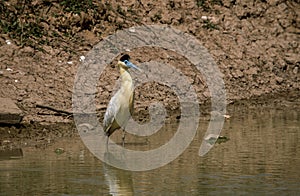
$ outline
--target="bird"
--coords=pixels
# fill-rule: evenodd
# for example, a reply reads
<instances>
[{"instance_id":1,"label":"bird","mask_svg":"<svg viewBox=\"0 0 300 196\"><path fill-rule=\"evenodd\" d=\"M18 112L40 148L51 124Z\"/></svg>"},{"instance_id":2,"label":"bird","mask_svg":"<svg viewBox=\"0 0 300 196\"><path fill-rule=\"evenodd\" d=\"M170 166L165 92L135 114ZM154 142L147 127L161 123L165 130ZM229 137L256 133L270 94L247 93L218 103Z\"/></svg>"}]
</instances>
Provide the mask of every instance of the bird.
<instances>
[{"instance_id":1,"label":"bird","mask_svg":"<svg viewBox=\"0 0 300 196\"><path fill-rule=\"evenodd\" d=\"M130 57L128 54L124 54L118 61L117 66L119 69L121 80L121 85L119 89L113 96L109 102L104 116L103 125L104 132L107 137L107 145L109 138L116 130L121 128L123 131L122 142L123 147L125 143L125 128L128 121L130 117L133 112L134 100L134 86L132 78L128 70L132 68L140 71L140 69L134 64L130 62Z\"/></svg>"}]
</instances>

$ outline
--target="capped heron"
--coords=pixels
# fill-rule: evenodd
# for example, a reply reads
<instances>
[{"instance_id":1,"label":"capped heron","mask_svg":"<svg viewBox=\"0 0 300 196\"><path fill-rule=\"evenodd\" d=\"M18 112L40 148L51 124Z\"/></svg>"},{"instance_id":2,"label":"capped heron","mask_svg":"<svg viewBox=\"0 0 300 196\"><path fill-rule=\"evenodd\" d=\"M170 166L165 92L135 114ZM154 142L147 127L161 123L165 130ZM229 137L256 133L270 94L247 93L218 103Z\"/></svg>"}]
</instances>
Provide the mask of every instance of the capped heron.
<instances>
[{"instance_id":1,"label":"capped heron","mask_svg":"<svg viewBox=\"0 0 300 196\"><path fill-rule=\"evenodd\" d=\"M111 99L106 110L103 123L104 131L107 137L107 143L108 145L109 136L116 130L120 128L123 130L122 143L124 147L125 139L125 127L133 111L134 99L134 87L132 79L128 70L131 68L138 70L141 70L137 66L130 62L130 57L127 53L120 58L117 64L120 72L121 80L121 87Z\"/></svg>"}]
</instances>

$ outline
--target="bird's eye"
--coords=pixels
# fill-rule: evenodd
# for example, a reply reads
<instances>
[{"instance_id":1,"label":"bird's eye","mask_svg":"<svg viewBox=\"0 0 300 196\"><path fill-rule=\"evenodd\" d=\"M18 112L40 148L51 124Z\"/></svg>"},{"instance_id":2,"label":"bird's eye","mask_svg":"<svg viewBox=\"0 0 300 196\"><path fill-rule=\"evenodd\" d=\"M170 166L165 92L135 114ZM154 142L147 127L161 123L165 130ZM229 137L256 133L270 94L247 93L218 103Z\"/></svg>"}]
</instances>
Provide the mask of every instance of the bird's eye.
<instances>
[{"instance_id":1,"label":"bird's eye","mask_svg":"<svg viewBox=\"0 0 300 196\"><path fill-rule=\"evenodd\" d=\"M128 60L124 60L124 63L127 65L128 64Z\"/></svg>"}]
</instances>

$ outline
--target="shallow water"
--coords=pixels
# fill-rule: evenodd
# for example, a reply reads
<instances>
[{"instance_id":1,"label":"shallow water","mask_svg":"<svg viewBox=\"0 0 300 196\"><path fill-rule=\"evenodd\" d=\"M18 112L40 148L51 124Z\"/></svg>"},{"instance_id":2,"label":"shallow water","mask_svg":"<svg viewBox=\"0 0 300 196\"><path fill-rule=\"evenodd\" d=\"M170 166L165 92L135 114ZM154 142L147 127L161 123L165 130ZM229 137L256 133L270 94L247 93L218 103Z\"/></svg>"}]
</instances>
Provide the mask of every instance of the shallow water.
<instances>
[{"instance_id":1,"label":"shallow water","mask_svg":"<svg viewBox=\"0 0 300 196\"><path fill-rule=\"evenodd\" d=\"M125 171L108 166L93 156L83 144L79 138L67 139L62 139L46 149L23 148L23 159L0 160L0 195L139 195L276 195L300 195L300 112L294 109L288 108L278 109L262 108L232 107L227 111L232 117L225 122L222 134L230 139L226 142L217 144L203 157L198 157L198 152L208 121L200 121L200 128L194 140L186 151L175 160L169 164L154 170L142 172L135 172ZM140 141L141 145L134 145L135 150L151 144L151 139L144 143ZM164 131L175 132L170 129L178 127L174 124L166 127ZM54 151L59 147L65 151L61 154ZM128 141L128 145L133 145L135 141Z\"/></svg>"}]
</instances>

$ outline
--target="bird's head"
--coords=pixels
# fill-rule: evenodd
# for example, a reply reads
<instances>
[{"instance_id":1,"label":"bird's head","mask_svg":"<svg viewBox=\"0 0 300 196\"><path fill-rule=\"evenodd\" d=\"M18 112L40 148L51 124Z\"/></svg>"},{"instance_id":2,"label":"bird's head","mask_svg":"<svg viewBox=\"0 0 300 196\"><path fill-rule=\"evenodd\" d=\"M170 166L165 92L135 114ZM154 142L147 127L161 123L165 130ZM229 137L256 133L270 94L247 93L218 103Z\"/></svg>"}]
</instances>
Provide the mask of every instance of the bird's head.
<instances>
[{"instance_id":1,"label":"bird's head","mask_svg":"<svg viewBox=\"0 0 300 196\"><path fill-rule=\"evenodd\" d=\"M139 70L141 69L137 67L137 66L130 62L130 56L127 54L126 54L122 56L118 62L118 66L126 70L130 69L131 68L138 70Z\"/></svg>"}]
</instances>

